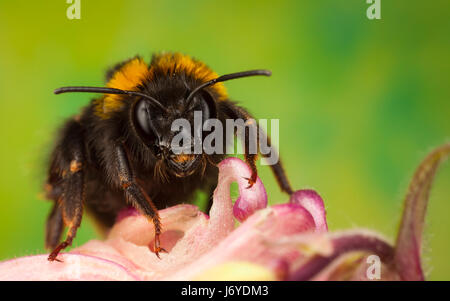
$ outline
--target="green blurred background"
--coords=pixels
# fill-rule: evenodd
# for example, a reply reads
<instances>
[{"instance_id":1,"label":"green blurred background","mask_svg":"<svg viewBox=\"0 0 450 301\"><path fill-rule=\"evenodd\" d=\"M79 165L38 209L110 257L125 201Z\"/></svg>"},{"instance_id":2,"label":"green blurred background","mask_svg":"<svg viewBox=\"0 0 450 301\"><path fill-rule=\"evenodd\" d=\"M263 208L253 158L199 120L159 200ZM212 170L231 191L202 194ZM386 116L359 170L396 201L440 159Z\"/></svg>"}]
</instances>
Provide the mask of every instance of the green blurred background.
<instances>
[{"instance_id":1,"label":"green blurred background","mask_svg":"<svg viewBox=\"0 0 450 301\"><path fill-rule=\"evenodd\" d=\"M227 83L229 94L258 117L280 119L280 151L294 188L315 188L326 201L330 230L361 227L373 228L391 238L395 237L404 195L415 168L428 151L450 139L450 1L382 1L381 20L367 20L365 0L276 1L81 1L81 20L67 20L66 15L67 1L0 1L0 137L3 144L0 150L0 260L43 251L44 223L50 204L39 197L46 170L46 160L57 128L68 117L78 112L90 99L90 95L74 94L53 96L52 89L65 85L103 85L104 70L119 61L140 53L148 61L152 52L166 50L185 52L204 61L220 74L255 68L268 68L274 72L271 79L251 78ZM439 172L432 191L425 238L425 264L431 280L450 280L450 167L447 163ZM272 203L287 201L287 196L280 193L268 167L260 167L260 175L266 185ZM85 218L74 245L79 245L96 236L91 222Z\"/></svg>"}]
</instances>

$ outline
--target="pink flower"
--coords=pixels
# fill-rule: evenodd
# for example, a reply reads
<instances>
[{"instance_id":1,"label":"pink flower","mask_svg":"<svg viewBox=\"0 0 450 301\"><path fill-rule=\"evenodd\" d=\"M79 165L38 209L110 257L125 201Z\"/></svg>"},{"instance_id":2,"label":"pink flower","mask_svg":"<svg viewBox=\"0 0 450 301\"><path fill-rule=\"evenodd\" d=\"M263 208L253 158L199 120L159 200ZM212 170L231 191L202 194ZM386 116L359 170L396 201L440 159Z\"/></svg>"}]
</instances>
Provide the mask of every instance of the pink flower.
<instances>
[{"instance_id":1,"label":"pink flower","mask_svg":"<svg viewBox=\"0 0 450 301\"><path fill-rule=\"evenodd\" d=\"M154 234L154 225L132 208L121 212L114 227L110 231L105 241L92 240L84 245L59 256L64 262L49 262L46 255L38 255L19 258L0 263L0 280L311 280L367 280L367 256L376 255L381 261L381 278L387 280L423 280L420 258L421 235L430 186L438 165L450 152L450 143L437 149L428 156L417 170L407 195L400 231L395 246L374 232L362 230L345 231L334 233L328 233L324 204L320 196L314 190L299 190L292 195L289 203L267 207L267 194L260 179L248 190L245 178L250 176L250 170L244 162L235 158L226 159L219 164L219 182L215 192L213 205L208 216L192 205L178 205L160 211L163 228L161 244L169 253L162 253L160 260L150 251ZM240 195L233 206L230 194L231 182L238 182ZM237 219L241 224L236 227Z\"/></svg>"}]
</instances>

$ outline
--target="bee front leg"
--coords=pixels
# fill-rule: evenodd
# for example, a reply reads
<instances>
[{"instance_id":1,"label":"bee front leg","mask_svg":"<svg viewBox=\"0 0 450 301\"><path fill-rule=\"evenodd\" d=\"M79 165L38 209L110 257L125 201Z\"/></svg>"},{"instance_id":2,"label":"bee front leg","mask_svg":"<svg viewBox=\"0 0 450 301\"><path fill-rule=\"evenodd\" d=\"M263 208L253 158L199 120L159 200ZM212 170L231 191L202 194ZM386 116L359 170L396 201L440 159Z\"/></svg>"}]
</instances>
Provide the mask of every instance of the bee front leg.
<instances>
[{"instance_id":1,"label":"bee front leg","mask_svg":"<svg viewBox=\"0 0 450 301\"><path fill-rule=\"evenodd\" d=\"M47 259L50 261L58 260L57 257L60 251L71 245L74 238L81 223L83 209L84 187L83 157L80 151L75 151L73 159L70 163L69 169L63 179L63 191L58 203L55 203L54 207L47 223L48 227L47 239L47 243L51 245L54 244L53 240L59 235L57 230L63 227L59 224L61 217L64 223L69 229L65 240L54 248ZM56 229L54 233L52 231Z\"/></svg>"},{"instance_id":2,"label":"bee front leg","mask_svg":"<svg viewBox=\"0 0 450 301\"><path fill-rule=\"evenodd\" d=\"M160 258L159 253L162 252L168 252L160 246L160 238L162 227L158 211L148 195L136 181L133 174L125 149L122 145L117 145L115 148L115 153L117 164L118 175L121 187L125 193L126 198L129 203L152 221L155 228L154 251L157 257Z\"/></svg>"}]
</instances>

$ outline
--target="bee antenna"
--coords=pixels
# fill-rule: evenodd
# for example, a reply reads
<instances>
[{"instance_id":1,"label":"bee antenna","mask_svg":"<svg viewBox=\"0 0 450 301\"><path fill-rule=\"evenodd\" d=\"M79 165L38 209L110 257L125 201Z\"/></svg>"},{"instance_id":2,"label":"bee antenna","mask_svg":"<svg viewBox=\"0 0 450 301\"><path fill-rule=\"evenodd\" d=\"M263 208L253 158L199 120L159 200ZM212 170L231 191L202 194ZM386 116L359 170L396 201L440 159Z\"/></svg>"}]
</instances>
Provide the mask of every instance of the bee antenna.
<instances>
[{"instance_id":1,"label":"bee antenna","mask_svg":"<svg viewBox=\"0 0 450 301\"><path fill-rule=\"evenodd\" d=\"M272 71L259 69L260 70L252 70L234 73L223 75L217 78L211 80L202 84L197 87L191 92L187 98L187 107L189 107L190 103L197 92L205 88L206 87L213 85L219 82L222 82L234 79L252 76L271 76L271 72Z\"/></svg>"},{"instance_id":2,"label":"bee antenna","mask_svg":"<svg viewBox=\"0 0 450 301\"><path fill-rule=\"evenodd\" d=\"M59 94L63 93L76 92L98 93L109 94L123 94L133 96L137 96L145 98L149 100L153 104L157 106L164 111L167 112L167 110L159 101L152 97L146 94L136 91L131 91L112 88L98 87L76 86L71 86L69 87L62 87L54 90L54 94Z\"/></svg>"}]
</instances>

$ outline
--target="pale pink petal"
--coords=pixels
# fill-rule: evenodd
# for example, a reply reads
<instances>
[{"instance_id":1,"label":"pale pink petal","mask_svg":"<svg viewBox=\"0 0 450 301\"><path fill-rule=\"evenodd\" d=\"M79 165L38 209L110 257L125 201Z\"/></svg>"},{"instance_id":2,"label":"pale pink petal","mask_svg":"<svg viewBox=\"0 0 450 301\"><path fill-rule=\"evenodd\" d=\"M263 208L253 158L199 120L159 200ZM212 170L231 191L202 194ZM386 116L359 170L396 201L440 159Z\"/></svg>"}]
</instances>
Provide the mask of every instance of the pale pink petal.
<instances>
[{"instance_id":1,"label":"pale pink petal","mask_svg":"<svg viewBox=\"0 0 450 301\"><path fill-rule=\"evenodd\" d=\"M245 162L237 158L232 157L224 160L219 164L219 184L217 188L219 195L216 197L224 197L231 200L229 188L232 182L237 182L239 187L239 196L236 201L233 210L234 215L241 223L257 210L267 207L267 196L266 191L259 177L257 179L251 188L248 188L248 181L246 178L251 178L251 170Z\"/></svg>"},{"instance_id":2,"label":"pale pink petal","mask_svg":"<svg viewBox=\"0 0 450 301\"><path fill-rule=\"evenodd\" d=\"M289 271L290 264L302 254L294 247L280 249L270 242L281 237L288 236L315 230L314 220L309 212L301 206L296 204L283 204L260 210L251 216L239 227L209 252L205 254L196 261L184 267L175 273L168 275L167 280L176 280L191 279L218 264L230 261L245 261L259 264L272 270L281 280L285 277Z\"/></svg>"},{"instance_id":3,"label":"pale pink petal","mask_svg":"<svg viewBox=\"0 0 450 301\"><path fill-rule=\"evenodd\" d=\"M166 249L169 253L160 253L161 259L157 258L151 250L154 238L154 230L153 223L144 216L131 214L119 221L111 230L106 242L110 245L129 261L139 267L139 275L147 279L158 279L172 272L188 262L192 261L211 248L214 244L212 237L208 236L208 226L211 220L195 206L191 205L179 205L159 211L163 228L163 232L161 236L161 246ZM213 241L210 246L207 241ZM84 250L84 252L90 252L90 250Z\"/></svg>"},{"instance_id":4,"label":"pale pink petal","mask_svg":"<svg viewBox=\"0 0 450 301\"><path fill-rule=\"evenodd\" d=\"M128 268L113 261L98 257L78 254L65 254L58 257L65 262L49 262L47 259L48 255L40 255L24 257L7 261L0 263L0 280L19 280L24 281L47 280L137 280L140 278Z\"/></svg>"},{"instance_id":5,"label":"pale pink petal","mask_svg":"<svg viewBox=\"0 0 450 301\"><path fill-rule=\"evenodd\" d=\"M291 195L290 202L293 203L298 204L306 208L313 217L315 222L317 231L324 232L328 231L326 219L326 213L324 203L321 197L316 191L312 190L308 190L299 190L295 192Z\"/></svg>"}]
</instances>

